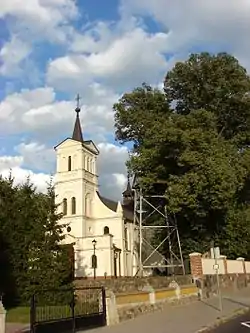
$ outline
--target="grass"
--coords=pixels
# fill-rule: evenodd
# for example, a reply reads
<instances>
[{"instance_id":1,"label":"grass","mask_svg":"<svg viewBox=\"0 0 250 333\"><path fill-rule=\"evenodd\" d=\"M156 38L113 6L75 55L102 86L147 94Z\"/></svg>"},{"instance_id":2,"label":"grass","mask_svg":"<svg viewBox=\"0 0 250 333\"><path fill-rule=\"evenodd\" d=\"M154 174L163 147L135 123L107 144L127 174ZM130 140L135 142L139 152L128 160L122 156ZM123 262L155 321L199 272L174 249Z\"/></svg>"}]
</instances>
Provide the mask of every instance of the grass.
<instances>
[{"instance_id":1,"label":"grass","mask_svg":"<svg viewBox=\"0 0 250 333\"><path fill-rule=\"evenodd\" d=\"M71 309L69 305L62 305L60 306L41 306L36 308L36 320L41 321L65 318L67 317L71 317L72 313ZM10 323L19 323L30 324L30 307L19 307L13 308L7 311L6 321ZM75 309L75 315L83 315L88 314L95 313L99 312L99 302L91 302L87 303L76 304Z\"/></svg>"},{"instance_id":2,"label":"grass","mask_svg":"<svg viewBox=\"0 0 250 333\"><path fill-rule=\"evenodd\" d=\"M28 307L15 307L17 308L13 308L7 311L6 321L10 323L20 323L29 324L30 320L30 308Z\"/></svg>"}]
</instances>

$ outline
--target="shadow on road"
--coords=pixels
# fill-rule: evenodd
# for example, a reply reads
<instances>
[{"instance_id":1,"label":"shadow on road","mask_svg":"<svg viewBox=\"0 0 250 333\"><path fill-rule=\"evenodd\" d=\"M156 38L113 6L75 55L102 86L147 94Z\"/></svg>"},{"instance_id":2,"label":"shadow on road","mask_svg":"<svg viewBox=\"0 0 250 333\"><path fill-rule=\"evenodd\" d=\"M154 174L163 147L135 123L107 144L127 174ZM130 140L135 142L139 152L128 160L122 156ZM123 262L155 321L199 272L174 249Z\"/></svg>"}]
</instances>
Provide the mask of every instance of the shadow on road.
<instances>
[{"instance_id":1,"label":"shadow on road","mask_svg":"<svg viewBox=\"0 0 250 333\"><path fill-rule=\"evenodd\" d=\"M203 300L201 300L202 303L218 311L219 311L219 308L218 307Z\"/></svg>"},{"instance_id":2,"label":"shadow on road","mask_svg":"<svg viewBox=\"0 0 250 333\"><path fill-rule=\"evenodd\" d=\"M225 297L225 296L222 298L232 303L240 305L246 307L250 308L250 304L249 303L247 304L233 299L229 297Z\"/></svg>"}]
</instances>

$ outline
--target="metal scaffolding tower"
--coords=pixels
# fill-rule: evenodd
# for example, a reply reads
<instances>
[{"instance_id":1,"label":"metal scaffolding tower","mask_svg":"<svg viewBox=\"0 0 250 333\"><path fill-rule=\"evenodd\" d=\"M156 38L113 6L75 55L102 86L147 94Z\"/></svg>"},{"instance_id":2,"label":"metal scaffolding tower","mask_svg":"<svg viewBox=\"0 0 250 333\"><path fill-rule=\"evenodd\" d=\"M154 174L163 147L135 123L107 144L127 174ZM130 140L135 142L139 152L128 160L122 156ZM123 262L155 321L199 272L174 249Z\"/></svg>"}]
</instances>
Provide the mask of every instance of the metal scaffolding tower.
<instances>
[{"instance_id":1,"label":"metal scaffolding tower","mask_svg":"<svg viewBox=\"0 0 250 333\"><path fill-rule=\"evenodd\" d=\"M137 230L137 251L139 259L139 263L137 267L136 274L138 276L143 276L144 269L154 268L163 271L168 268L170 274L176 274L177 269L179 270L178 274L185 274L185 270L180 240L176 218L170 218L167 212L166 205L166 200L164 196L158 195L150 195L152 196L143 195L141 188L133 188L134 198L134 230ZM156 242L154 236L160 232L165 233L161 241ZM169 254L168 258L162 255L159 251L163 246ZM135 247L135 239L132 239L133 245ZM153 217L154 223L152 223L152 219ZM151 218L151 224L149 220ZM152 241L154 237L154 243Z\"/></svg>"}]
</instances>

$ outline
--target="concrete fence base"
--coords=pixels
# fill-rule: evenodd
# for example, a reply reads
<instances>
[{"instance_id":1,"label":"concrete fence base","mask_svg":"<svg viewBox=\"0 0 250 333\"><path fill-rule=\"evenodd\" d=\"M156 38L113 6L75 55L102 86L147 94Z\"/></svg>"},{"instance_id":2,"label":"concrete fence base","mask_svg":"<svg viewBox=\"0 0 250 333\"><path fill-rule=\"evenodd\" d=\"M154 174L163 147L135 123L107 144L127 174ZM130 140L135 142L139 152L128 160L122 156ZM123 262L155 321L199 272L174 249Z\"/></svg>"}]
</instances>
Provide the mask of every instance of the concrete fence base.
<instances>
[{"instance_id":1,"label":"concrete fence base","mask_svg":"<svg viewBox=\"0 0 250 333\"><path fill-rule=\"evenodd\" d=\"M5 333L5 329L6 315L6 311L4 307L3 306L2 302L0 300L0 333Z\"/></svg>"},{"instance_id":2,"label":"concrete fence base","mask_svg":"<svg viewBox=\"0 0 250 333\"><path fill-rule=\"evenodd\" d=\"M195 285L184 286L180 287L175 281L172 281L167 288L163 289L154 290L150 285L145 286L140 292L127 294L119 294L115 295L112 291L108 290L106 292L106 301L107 321L107 325L109 326L117 324L122 321L134 318L143 313L157 311L155 310L160 310L167 304L186 304L195 300L198 300L198 289Z\"/></svg>"}]
</instances>

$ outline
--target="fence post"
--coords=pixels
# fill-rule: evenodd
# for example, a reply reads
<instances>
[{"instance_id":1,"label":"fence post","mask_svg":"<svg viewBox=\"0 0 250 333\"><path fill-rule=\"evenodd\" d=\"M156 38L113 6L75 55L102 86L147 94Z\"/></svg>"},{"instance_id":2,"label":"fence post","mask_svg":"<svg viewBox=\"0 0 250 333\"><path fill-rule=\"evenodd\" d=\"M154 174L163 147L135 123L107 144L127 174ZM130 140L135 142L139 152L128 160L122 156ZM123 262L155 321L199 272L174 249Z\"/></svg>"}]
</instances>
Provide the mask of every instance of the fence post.
<instances>
[{"instance_id":1,"label":"fence post","mask_svg":"<svg viewBox=\"0 0 250 333\"><path fill-rule=\"evenodd\" d=\"M220 255L220 259L224 260L223 261L224 267L224 272L226 276L228 274L227 261L227 256L224 255Z\"/></svg>"},{"instance_id":2,"label":"fence post","mask_svg":"<svg viewBox=\"0 0 250 333\"><path fill-rule=\"evenodd\" d=\"M202 254L200 253L195 252L190 254L189 253L190 261L191 273L194 279L201 278L202 278L203 274L202 261Z\"/></svg>"},{"instance_id":3,"label":"fence post","mask_svg":"<svg viewBox=\"0 0 250 333\"><path fill-rule=\"evenodd\" d=\"M103 315L103 325L106 326L107 324L107 315L106 300L106 292L105 287L102 287L102 299Z\"/></svg>"},{"instance_id":4,"label":"fence post","mask_svg":"<svg viewBox=\"0 0 250 333\"><path fill-rule=\"evenodd\" d=\"M30 325L31 333L35 333L35 329L36 315L36 309L35 298L35 294L33 294L31 299L30 310Z\"/></svg>"},{"instance_id":5,"label":"fence post","mask_svg":"<svg viewBox=\"0 0 250 333\"><path fill-rule=\"evenodd\" d=\"M3 305L1 299L0 301L0 333L5 333L5 327L6 315L6 311Z\"/></svg>"},{"instance_id":6,"label":"fence post","mask_svg":"<svg viewBox=\"0 0 250 333\"><path fill-rule=\"evenodd\" d=\"M203 275L202 258L202 254L197 252L196 252L189 254L190 260L190 262L191 274L196 285L198 289L198 295L199 299L202 299L203 297Z\"/></svg>"},{"instance_id":7,"label":"fence post","mask_svg":"<svg viewBox=\"0 0 250 333\"><path fill-rule=\"evenodd\" d=\"M75 333L75 294L73 289L72 296L71 304L72 318L72 332Z\"/></svg>"}]
</instances>

